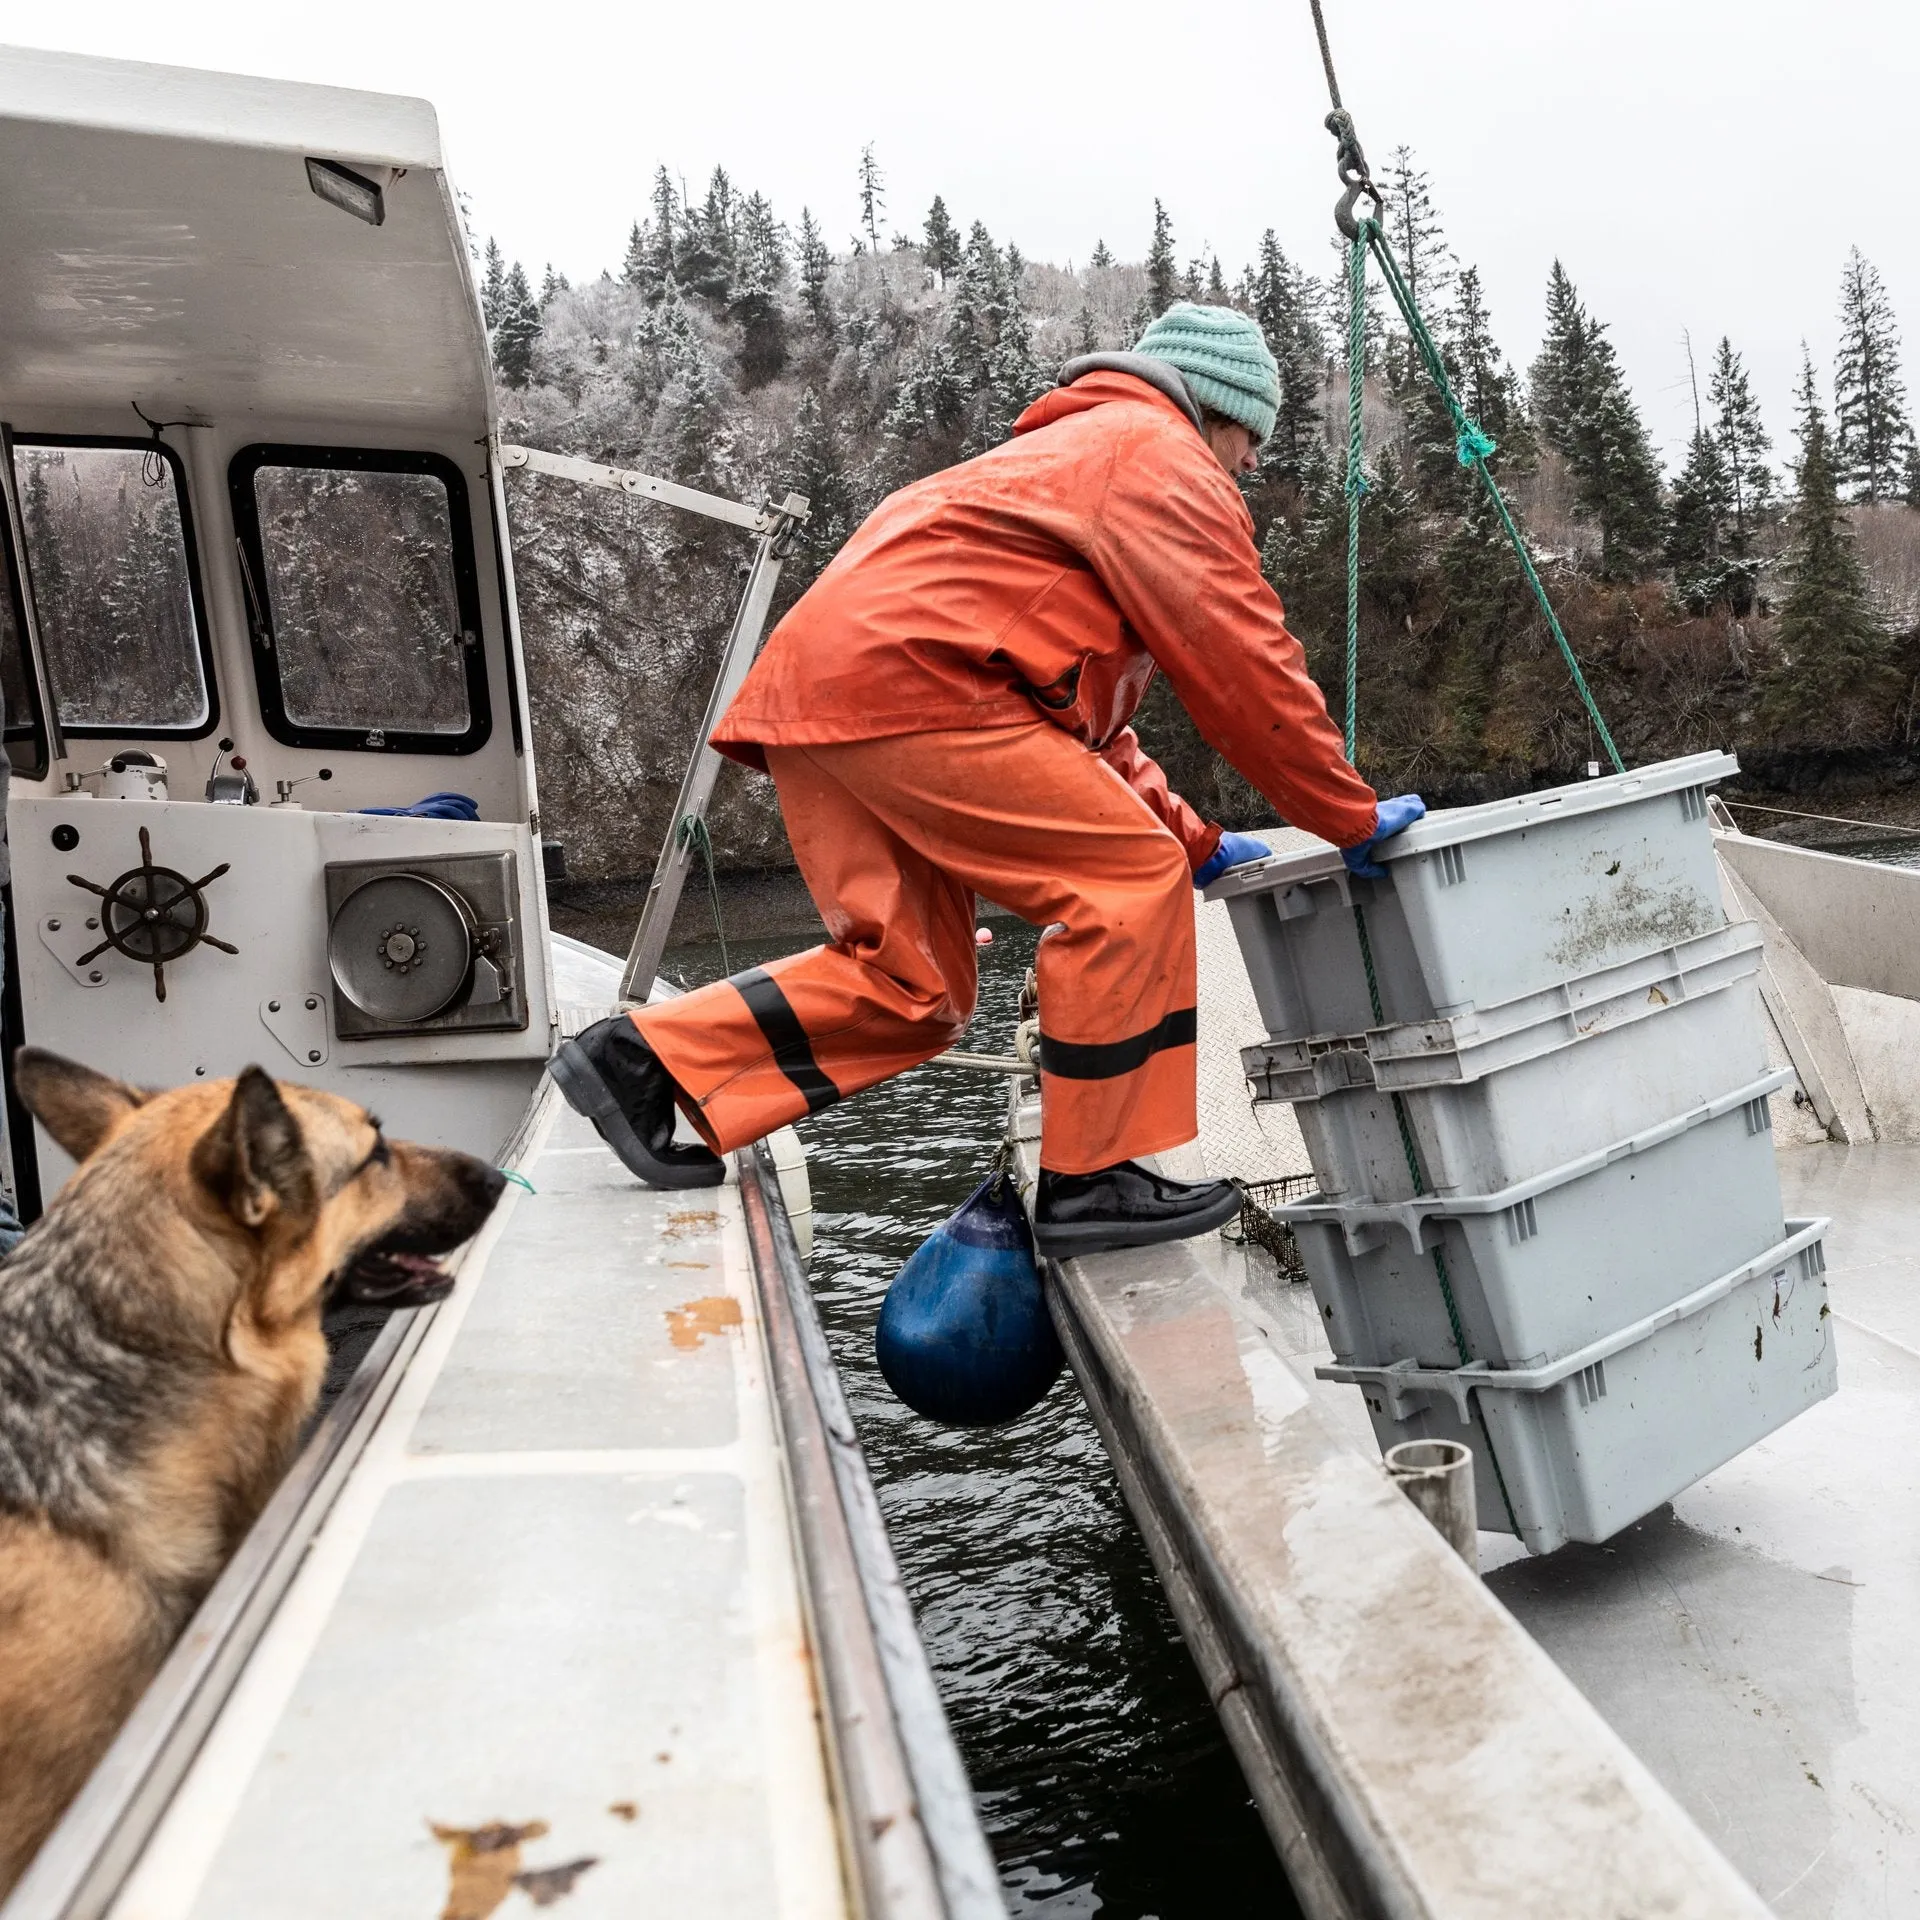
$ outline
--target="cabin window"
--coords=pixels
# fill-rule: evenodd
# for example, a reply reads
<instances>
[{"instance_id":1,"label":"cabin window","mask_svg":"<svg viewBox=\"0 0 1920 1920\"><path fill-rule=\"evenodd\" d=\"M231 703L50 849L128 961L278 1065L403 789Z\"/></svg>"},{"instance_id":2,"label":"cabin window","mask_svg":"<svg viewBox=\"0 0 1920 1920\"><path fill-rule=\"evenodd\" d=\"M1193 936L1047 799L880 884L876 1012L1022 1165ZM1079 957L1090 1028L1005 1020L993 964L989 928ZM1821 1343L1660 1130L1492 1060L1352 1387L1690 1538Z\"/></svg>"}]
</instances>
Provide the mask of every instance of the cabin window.
<instances>
[{"instance_id":1,"label":"cabin window","mask_svg":"<svg viewBox=\"0 0 1920 1920\"><path fill-rule=\"evenodd\" d=\"M25 642L25 612L10 533L4 514L0 514L0 697L4 702L4 746L12 770L29 778L44 778L48 764L44 729L40 723L40 707L28 666Z\"/></svg>"},{"instance_id":2,"label":"cabin window","mask_svg":"<svg viewBox=\"0 0 1920 1920\"><path fill-rule=\"evenodd\" d=\"M203 610L192 556L190 511L181 465L172 450L158 443L21 437L15 441L14 460L32 595L48 678L63 730L79 735L202 735L215 724ZM24 675L5 682L11 722L16 696L25 699Z\"/></svg>"},{"instance_id":3,"label":"cabin window","mask_svg":"<svg viewBox=\"0 0 1920 1920\"><path fill-rule=\"evenodd\" d=\"M468 752L480 745L489 729L478 594L464 478L452 463L436 456L350 450L259 446L245 449L233 462L231 483L264 717L275 736L293 743L412 752Z\"/></svg>"}]
</instances>

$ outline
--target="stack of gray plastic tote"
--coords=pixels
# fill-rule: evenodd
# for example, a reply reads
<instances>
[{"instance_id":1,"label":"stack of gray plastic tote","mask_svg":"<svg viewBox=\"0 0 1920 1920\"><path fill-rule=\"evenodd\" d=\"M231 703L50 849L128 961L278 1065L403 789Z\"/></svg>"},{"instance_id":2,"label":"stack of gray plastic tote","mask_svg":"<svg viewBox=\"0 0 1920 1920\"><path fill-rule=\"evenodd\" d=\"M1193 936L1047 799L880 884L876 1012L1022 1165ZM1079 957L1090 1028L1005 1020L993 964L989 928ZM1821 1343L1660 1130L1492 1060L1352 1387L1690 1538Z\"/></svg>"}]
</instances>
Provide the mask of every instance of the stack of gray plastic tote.
<instances>
[{"instance_id":1,"label":"stack of gray plastic tote","mask_svg":"<svg viewBox=\"0 0 1920 1920\"><path fill-rule=\"evenodd\" d=\"M1208 890L1227 901L1269 1040L1242 1053L1256 1097L1294 1103L1320 1191L1274 1212L1295 1232L1336 1360L1321 1376L1361 1386L1382 1447L1413 1438L1462 1439L1474 1448L1481 1524L1514 1530L1534 1552L1610 1537L1835 1389L1820 1220L1783 1220L1768 1100L1792 1075L1769 1070L1758 992L1759 929L1726 921L1707 816L1706 786L1738 770L1732 757L1712 752L1504 802L1431 814L1384 849L1385 880L1352 879L1336 851L1317 849L1234 870Z\"/></svg>"}]
</instances>

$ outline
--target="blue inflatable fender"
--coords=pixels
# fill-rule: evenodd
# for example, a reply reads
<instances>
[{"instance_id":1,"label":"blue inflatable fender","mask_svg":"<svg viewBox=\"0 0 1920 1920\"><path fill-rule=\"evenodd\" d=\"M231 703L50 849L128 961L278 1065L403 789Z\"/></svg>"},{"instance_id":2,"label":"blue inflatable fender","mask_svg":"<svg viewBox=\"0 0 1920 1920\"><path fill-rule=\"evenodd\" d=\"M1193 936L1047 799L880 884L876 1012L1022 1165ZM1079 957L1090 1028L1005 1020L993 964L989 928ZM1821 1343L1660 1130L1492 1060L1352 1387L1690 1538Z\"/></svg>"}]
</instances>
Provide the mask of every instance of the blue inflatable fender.
<instances>
[{"instance_id":1,"label":"blue inflatable fender","mask_svg":"<svg viewBox=\"0 0 1920 1920\"><path fill-rule=\"evenodd\" d=\"M917 1249L889 1286L876 1326L875 1349L881 1372L898 1399L925 1418L956 1426L989 1426L1017 1419L1043 1400L1065 1361L1047 1309L1027 1219L1011 1177L996 1171Z\"/></svg>"}]
</instances>

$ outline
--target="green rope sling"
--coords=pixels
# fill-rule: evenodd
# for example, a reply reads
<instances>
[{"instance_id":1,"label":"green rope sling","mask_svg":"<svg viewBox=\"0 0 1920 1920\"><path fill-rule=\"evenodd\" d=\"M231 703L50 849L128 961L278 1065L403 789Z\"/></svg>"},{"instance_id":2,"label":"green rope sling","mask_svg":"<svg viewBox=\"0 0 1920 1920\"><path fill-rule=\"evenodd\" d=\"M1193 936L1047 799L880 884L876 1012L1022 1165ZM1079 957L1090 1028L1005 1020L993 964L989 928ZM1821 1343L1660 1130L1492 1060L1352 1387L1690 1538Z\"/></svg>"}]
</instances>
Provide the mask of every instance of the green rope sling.
<instances>
[{"instance_id":1,"label":"green rope sling","mask_svg":"<svg viewBox=\"0 0 1920 1920\"><path fill-rule=\"evenodd\" d=\"M1350 363L1364 352L1364 253L1370 250L1405 321L1424 368L1446 406L1456 434L1456 455L1460 465L1475 470L1484 486L1530 588L1564 660L1587 715L1616 773L1625 771L1624 763L1534 564L1530 551L1486 462L1497 446L1467 414L1455 394L1443 361L1377 221L1365 217L1349 249L1349 280L1352 303ZM1365 486L1355 487L1353 473L1360 459L1360 368L1349 364L1350 416L1349 532L1347 745L1350 758L1354 749L1355 677L1357 662L1359 497Z\"/></svg>"}]
</instances>

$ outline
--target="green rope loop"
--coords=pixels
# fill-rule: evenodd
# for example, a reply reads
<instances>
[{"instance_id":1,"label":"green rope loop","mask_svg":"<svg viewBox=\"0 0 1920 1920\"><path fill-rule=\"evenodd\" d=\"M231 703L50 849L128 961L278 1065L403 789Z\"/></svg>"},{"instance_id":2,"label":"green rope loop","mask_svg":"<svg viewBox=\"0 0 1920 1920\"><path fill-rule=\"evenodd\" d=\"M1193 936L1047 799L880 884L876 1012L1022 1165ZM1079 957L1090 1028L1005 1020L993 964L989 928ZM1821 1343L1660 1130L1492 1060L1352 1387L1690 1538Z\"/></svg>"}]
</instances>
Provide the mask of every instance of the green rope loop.
<instances>
[{"instance_id":1,"label":"green rope loop","mask_svg":"<svg viewBox=\"0 0 1920 1920\"><path fill-rule=\"evenodd\" d=\"M1363 461L1363 393L1365 354L1365 289L1366 247L1363 239L1357 237L1349 247L1348 267L1350 314L1348 349L1349 389L1349 440L1345 481L1347 508L1347 588L1345 752L1350 764L1356 757L1359 602L1359 549L1362 500L1367 489Z\"/></svg>"},{"instance_id":2,"label":"green rope loop","mask_svg":"<svg viewBox=\"0 0 1920 1920\"><path fill-rule=\"evenodd\" d=\"M1456 457L1461 467L1472 467L1483 461L1497 450L1497 443L1470 421L1458 434L1456 442Z\"/></svg>"},{"instance_id":3,"label":"green rope loop","mask_svg":"<svg viewBox=\"0 0 1920 1920\"><path fill-rule=\"evenodd\" d=\"M1361 221L1360 234L1350 249L1349 284L1352 307L1350 337L1363 341L1364 313L1364 263L1355 264L1363 246L1377 259L1389 290L1406 323L1424 369L1445 404L1456 433L1456 452L1460 465L1477 471L1566 665L1586 713L1616 773L1626 771L1623 760L1538 573L1525 540L1485 461L1497 447L1459 403L1441 356L1377 222ZM1347 751L1352 759L1354 742L1353 707L1357 660L1358 499L1349 488L1348 695ZM1350 366L1350 440L1357 446L1360 432L1360 379ZM1350 346L1350 363L1357 358Z\"/></svg>"},{"instance_id":4,"label":"green rope loop","mask_svg":"<svg viewBox=\"0 0 1920 1920\"><path fill-rule=\"evenodd\" d=\"M718 893L712 842L704 816L689 814L682 817L677 831L680 844L693 846L698 850L703 860L714 927L721 953L723 978L732 974Z\"/></svg>"}]
</instances>

